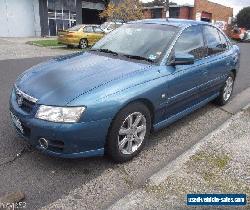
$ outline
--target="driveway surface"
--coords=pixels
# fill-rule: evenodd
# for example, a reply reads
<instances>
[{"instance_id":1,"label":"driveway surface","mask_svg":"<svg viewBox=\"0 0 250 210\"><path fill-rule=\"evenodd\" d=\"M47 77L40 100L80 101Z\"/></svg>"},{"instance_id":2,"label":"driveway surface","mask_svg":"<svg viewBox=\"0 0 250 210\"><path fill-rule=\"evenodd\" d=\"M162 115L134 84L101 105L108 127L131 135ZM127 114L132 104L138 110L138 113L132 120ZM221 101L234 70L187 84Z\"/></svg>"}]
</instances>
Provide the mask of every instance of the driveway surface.
<instances>
[{"instance_id":1,"label":"driveway surface","mask_svg":"<svg viewBox=\"0 0 250 210\"><path fill-rule=\"evenodd\" d=\"M136 158L132 161L124 164L115 164L103 157L98 158L80 159L75 160L59 159L45 156L34 150L26 150L17 158L13 160L16 155L26 147L25 142L17 136L15 130L12 126L9 115L8 106L9 95L14 82L18 75L31 66L50 58L48 57L31 58L6 60L0 61L0 193L22 190L26 195L27 209L37 209L47 205L69 194L73 195L74 199L80 199L84 196L82 209L90 209L105 208L124 195L141 184L151 175L169 162L177 157L191 147L210 132L220 125L231 116L231 114L212 104L212 103L168 127L152 135L145 149L140 156ZM250 48L250 44L240 44L242 54L241 61L241 68L236 83L234 96L250 86L250 61L249 56Z\"/></svg>"},{"instance_id":2,"label":"driveway surface","mask_svg":"<svg viewBox=\"0 0 250 210\"><path fill-rule=\"evenodd\" d=\"M61 49L53 49L42 47L32 45L24 44L28 41L35 40L39 38L0 38L0 60L11 59L16 59L25 58L36 57L51 56L55 56L69 53L69 50L65 47L61 47ZM44 38L47 39L49 38Z\"/></svg>"}]
</instances>

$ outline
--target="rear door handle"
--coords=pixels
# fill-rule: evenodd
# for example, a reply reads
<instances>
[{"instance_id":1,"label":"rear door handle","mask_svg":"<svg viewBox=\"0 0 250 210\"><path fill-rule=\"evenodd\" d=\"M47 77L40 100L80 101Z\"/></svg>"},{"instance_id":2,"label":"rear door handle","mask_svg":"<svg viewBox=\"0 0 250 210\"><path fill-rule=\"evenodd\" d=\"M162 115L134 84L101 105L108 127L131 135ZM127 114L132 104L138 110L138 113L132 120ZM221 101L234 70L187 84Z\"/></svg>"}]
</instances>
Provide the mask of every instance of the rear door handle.
<instances>
[{"instance_id":1,"label":"rear door handle","mask_svg":"<svg viewBox=\"0 0 250 210\"><path fill-rule=\"evenodd\" d=\"M203 70L203 73L201 73L205 76L208 74L208 70Z\"/></svg>"}]
</instances>

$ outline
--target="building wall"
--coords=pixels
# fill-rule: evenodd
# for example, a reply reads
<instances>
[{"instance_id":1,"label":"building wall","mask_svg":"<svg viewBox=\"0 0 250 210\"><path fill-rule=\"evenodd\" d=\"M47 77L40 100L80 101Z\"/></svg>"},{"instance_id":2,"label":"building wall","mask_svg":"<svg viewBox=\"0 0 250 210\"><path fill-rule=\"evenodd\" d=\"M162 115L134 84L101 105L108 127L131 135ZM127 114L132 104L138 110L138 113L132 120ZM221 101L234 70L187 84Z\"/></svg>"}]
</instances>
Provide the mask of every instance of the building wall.
<instances>
[{"instance_id":1,"label":"building wall","mask_svg":"<svg viewBox=\"0 0 250 210\"><path fill-rule=\"evenodd\" d=\"M180 7L180 13L179 18L184 19L192 19L192 14L193 16L192 12L192 8L190 7L182 6L184 7Z\"/></svg>"},{"instance_id":2,"label":"building wall","mask_svg":"<svg viewBox=\"0 0 250 210\"><path fill-rule=\"evenodd\" d=\"M193 15L193 8L191 7L184 6L182 7L170 7L170 18L175 18L188 19L192 19ZM152 13L152 11L155 9L145 9L143 10L144 18L147 19L153 18ZM166 16L164 8L161 8L161 14L162 14L161 18L165 18ZM178 14L178 16L175 15L176 11ZM178 9L178 13L177 11Z\"/></svg>"},{"instance_id":3,"label":"building wall","mask_svg":"<svg viewBox=\"0 0 250 210\"><path fill-rule=\"evenodd\" d=\"M233 17L233 8L227 7L216 3L210 2L207 0L195 0L194 6L193 19L196 19L196 14L198 13L202 13L202 11L213 14L212 15L212 20L217 21L226 21L224 22L228 23L230 17Z\"/></svg>"},{"instance_id":4,"label":"building wall","mask_svg":"<svg viewBox=\"0 0 250 210\"><path fill-rule=\"evenodd\" d=\"M151 10L149 9L144 9L143 11L144 19L148 19L152 18L151 14Z\"/></svg>"},{"instance_id":5,"label":"building wall","mask_svg":"<svg viewBox=\"0 0 250 210\"><path fill-rule=\"evenodd\" d=\"M39 9L39 4L38 0L0 0L0 26L1 24L0 31L0 37L19 37L40 36L41 34L40 22Z\"/></svg>"}]
</instances>

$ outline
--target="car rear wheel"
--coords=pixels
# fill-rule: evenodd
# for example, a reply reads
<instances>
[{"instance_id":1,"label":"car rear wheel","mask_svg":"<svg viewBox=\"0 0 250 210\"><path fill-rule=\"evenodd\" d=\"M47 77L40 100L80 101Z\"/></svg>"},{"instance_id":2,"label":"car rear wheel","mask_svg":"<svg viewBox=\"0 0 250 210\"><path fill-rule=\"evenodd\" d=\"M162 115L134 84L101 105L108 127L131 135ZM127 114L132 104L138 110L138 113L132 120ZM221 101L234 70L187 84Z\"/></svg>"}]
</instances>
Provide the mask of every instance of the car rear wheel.
<instances>
[{"instance_id":1,"label":"car rear wheel","mask_svg":"<svg viewBox=\"0 0 250 210\"><path fill-rule=\"evenodd\" d=\"M233 73L231 72L228 76L220 92L220 94L216 100L215 101L217 104L222 106L228 103L232 95L234 84L235 77Z\"/></svg>"},{"instance_id":2,"label":"car rear wheel","mask_svg":"<svg viewBox=\"0 0 250 210\"><path fill-rule=\"evenodd\" d=\"M113 121L108 135L106 148L106 152L114 161L119 162L124 162L130 160L140 152L145 144L146 140L149 135L151 127L151 118L150 113L148 109L144 104L140 103L134 103L129 105L120 111L117 115Z\"/></svg>"},{"instance_id":3,"label":"car rear wheel","mask_svg":"<svg viewBox=\"0 0 250 210\"><path fill-rule=\"evenodd\" d=\"M88 47L88 43L87 39L81 39L79 43L79 47L80 49L84 49Z\"/></svg>"}]
</instances>

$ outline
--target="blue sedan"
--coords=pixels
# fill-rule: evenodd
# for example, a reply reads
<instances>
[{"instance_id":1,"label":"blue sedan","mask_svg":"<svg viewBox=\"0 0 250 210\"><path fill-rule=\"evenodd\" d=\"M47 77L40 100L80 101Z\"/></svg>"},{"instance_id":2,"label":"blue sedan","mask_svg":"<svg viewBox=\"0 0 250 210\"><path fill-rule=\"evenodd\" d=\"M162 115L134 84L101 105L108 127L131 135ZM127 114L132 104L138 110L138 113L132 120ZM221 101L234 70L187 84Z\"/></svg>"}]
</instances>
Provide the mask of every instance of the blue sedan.
<instances>
[{"instance_id":1,"label":"blue sedan","mask_svg":"<svg viewBox=\"0 0 250 210\"><path fill-rule=\"evenodd\" d=\"M67 158L96 156L106 154L116 161L121 162L130 160L140 152L149 136L150 132L158 130L177 120L212 101L220 105L226 104L231 98L235 79L239 68L240 49L231 43L227 36L219 29L209 23L186 20L168 19L170 20L156 19L136 21L126 24L115 30L99 41L88 51L60 57L51 60L33 67L20 75L14 85L10 99L10 111L14 126L19 134L29 143L46 154Z\"/></svg>"}]
</instances>

